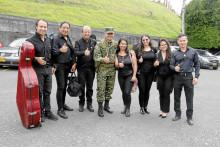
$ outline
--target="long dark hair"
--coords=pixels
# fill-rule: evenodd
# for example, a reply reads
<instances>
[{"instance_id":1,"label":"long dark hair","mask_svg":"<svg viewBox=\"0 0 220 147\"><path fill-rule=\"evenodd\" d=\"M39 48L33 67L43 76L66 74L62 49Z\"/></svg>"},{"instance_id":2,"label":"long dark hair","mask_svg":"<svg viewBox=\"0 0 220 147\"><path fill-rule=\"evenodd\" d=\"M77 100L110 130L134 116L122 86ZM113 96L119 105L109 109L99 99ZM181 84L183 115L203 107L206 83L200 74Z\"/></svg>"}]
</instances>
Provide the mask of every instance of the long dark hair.
<instances>
[{"instance_id":1,"label":"long dark hair","mask_svg":"<svg viewBox=\"0 0 220 147\"><path fill-rule=\"evenodd\" d=\"M166 58L169 62L171 59L171 53L170 44L168 40L163 38L163 39L160 40L158 44L158 48L160 49L160 44L162 41L166 42L167 46L166 54Z\"/></svg>"},{"instance_id":2,"label":"long dark hair","mask_svg":"<svg viewBox=\"0 0 220 147\"><path fill-rule=\"evenodd\" d=\"M141 36L141 42L138 48L138 56L141 56L141 52L142 53L144 49L144 45L142 41L143 37L148 37L150 41L149 44L150 47L152 47L152 44L150 36L147 34L145 34Z\"/></svg>"},{"instance_id":3,"label":"long dark hair","mask_svg":"<svg viewBox=\"0 0 220 147\"><path fill-rule=\"evenodd\" d=\"M118 42L116 53L117 55L120 51L120 46L119 46L121 42L121 41L125 41L127 44L127 46L125 51L128 55L129 54L128 43L128 41L127 40L122 38L122 40L121 38Z\"/></svg>"}]
</instances>

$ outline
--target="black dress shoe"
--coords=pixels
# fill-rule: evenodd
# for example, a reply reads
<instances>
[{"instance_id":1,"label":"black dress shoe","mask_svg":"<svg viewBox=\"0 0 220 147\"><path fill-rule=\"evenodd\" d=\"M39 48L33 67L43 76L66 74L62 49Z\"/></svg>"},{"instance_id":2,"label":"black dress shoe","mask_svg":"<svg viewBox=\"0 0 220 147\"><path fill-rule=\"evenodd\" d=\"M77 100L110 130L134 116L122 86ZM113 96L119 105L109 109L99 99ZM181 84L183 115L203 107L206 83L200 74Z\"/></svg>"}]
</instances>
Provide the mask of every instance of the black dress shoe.
<instances>
[{"instance_id":1,"label":"black dress shoe","mask_svg":"<svg viewBox=\"0 0 220 147\"><path fill-rule=\"evenodd\" d=\"M171 120L176 121L177 121L182 118L180 116L176 116Z\"/></svg>"},{"instance_id":2,"label":"black dress shoe","mask_svg":"<svg viewBox=\"0 0 220 147\"><path fill-rule=\"evenodd\" d=\"M50 119L55 121L58 120L58 117L56 116L51 112L46 112L45 115L46 118Z\"/></svg>"},{"instance_id":3,"label":"black dress shoe","mask_svg":"<svg viewBox=\"0 0 220 147\"><path fill-rule=\"evenodd\" d=\"M187 119L187 123L190 125L193 125L195 123L191 120L193 119Z\"/></svg>"},{"instance_id":4,"label":"black dress shoe","mask_svg":"<svg viewBox=\"0 0 220 147\"><path fill-rule=\"evenodd\" d=\"M128 109L126 109L125 115L126 117L130 117L130 110Z\"/></svg>"},{"instance_id":5,"label":"black dress shoe","mask_svg":"<svg viewBox=\"0 0 220 147\"><path fill-rule=\"evenodd\" d=\"M62 109L69 111L73 111L73 108L68 107L70 106L64 105L64 108Z\"/></svg>"},{"instance_id":6,"label":"black dress shoe","mask_svg":"<svg viewBox=\"0 0 220 147\"><path fill-rule=\"evenodd\" d=\"M143 114L145 114L144 108L142 106L140 109L140 113Z\"/></svg>"},{"instance_id":7,"label":"black dress shoe","mask_svg":"<svg viewBox=\"0 0 220 147\"><path fill-rule=\"evenodd\" d=\"M79 112L83 112L84 110L84 106L83 105L79 105L79 110L78 108Z\"/></svg>"},{"instance_id":8,"label":"black dress shoe","mask_svg":"<svg viewBox=\"0 0 220 147\"><path fill-rule=\"evenodd\" d=\"M88 105L87 108L90 112L94 112L94 107L93 109L92 105Z\"/></svg>"},{"instance_id":9,"label":"black dress shoe","mask_svg":"<svg viewBox=\"0 0 220 147\"><path fill-rule=\"evenodd\" d=\"M150 114L150 113L147 107L144 108L145 113Z\"/></svg>"},{"instance_id":10,"label":"black dress shoe","mask_svg":"<svg viewBox=\"0 0 220 147\"><path fill-rule=\"evenodd\" d=\"M69 118L68 117L65 113L66 112L62 109L60 110L58 110L57 113L59 116L65 119Z\"/></svg>"},{"instance_id":11,"label":"black dress shoe","mask_svg":"<svg viewBox=\"0 0 220 147\"><path fill-rule=\"evenodd\" d=\"M162 117L162 114L159 114L159 117Z\"/></svg>"}]
</instances>

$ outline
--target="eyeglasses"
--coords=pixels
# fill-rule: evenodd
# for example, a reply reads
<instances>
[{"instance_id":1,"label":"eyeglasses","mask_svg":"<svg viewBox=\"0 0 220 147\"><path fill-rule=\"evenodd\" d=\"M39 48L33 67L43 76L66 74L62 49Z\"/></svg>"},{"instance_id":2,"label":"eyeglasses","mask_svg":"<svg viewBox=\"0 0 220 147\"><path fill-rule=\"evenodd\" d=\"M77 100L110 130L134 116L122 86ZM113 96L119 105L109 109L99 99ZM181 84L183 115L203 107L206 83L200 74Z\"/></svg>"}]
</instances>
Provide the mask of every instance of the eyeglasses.
<instances>
[{"instance_id":1,"label":"eyeglasses","mask_svg":"<svg viewBox=\"0 0 220 147\"><path fill-rule=\"evenodd\" d=\"M146 41L150 40L148 39L142 39L143 42Z\"/></svg>"},{"instance_id":2,"label":"eyeglasses","mask_svg":"<svg viewBox=\"0 0 220 147\"><path fill-rule=\"evenodd\" d=\"M159 46L164 47L168 45L166 44L162 45Z\"/></svg>"}]
</instances>

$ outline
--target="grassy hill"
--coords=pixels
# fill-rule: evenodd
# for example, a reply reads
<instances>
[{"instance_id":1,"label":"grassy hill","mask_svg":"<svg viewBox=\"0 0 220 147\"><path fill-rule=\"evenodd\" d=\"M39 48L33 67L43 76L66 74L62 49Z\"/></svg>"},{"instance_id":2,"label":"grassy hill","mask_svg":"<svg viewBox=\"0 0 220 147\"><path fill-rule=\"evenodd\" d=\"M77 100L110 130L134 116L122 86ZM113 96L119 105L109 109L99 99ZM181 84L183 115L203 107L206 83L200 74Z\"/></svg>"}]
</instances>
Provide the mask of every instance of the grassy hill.
<instances>
[{"instance_id":1,"label":"grassy hill","mask_svg":"<svg viewBox=\"0 0 220 147\"><path fill-rule=\"evenodd\" d=\"M179 17L164 6L157 3L151 2L148 0L6 0L0 0L0 14L4 14L32 18L43 18L49 21L60 22L64 20L69 21L73 25L77 25L81 26L88 25L94 28L104 29L107 26L111 26L115 28L115 31L122 32L137 34L142 34L147 33L151 36L163 37L170 38L176 38L181 31L181 20Z\"/></svg>"}]
</instances>

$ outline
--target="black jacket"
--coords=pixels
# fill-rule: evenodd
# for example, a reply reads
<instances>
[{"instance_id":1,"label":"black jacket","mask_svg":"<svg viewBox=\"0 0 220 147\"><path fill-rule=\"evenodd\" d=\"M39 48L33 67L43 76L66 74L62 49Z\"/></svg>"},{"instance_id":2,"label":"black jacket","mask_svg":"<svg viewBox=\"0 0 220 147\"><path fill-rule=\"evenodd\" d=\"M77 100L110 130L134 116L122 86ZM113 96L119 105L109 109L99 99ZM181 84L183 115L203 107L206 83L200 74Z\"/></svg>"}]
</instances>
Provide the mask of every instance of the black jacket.
<instances>
[{"instance_id":1,"label":"black jacket","mask_svg":"<svg viewBox=\"0 0 220 147\"><path fill-rule=\"evenodd\" d=\"M63 35L59 33L58 35L54 37L53 42L52 48L53 52L53 60L55 63L56 64L62 64L71 63L71 64L76 62L75 56L74 53L74 49L71 41L68 35L67 38L69 39L65 40L66 39L62 36ZM60 48L64 45L65 42L68 49L66 53L64 53L60 52Z\"/></svg>"},{"instance_id":2,"label":"black jacket","mask_svg":"<svg viewBox=\"0 0 220 147\"><path fill-rule=\"evenodd\" d=\"M93 57L95 45L96 45L96 41L93 39L89 39L89 41L87 42L82 38L80 39L79 40L75 42L75 47L74 51L76 56L77 56L77 69L88 68L95 68L94 65L94 61ZM85 51L88 47L89 52L90 50L90 54L89 56L85 56Z\"/></svg>"},{"instance_id":3,"label":"black jacket","mask_svg":"<svg viewBox=\"0 0 220 147\"><path fill-rule=\"evenodd\" d=\"M158 56L159 66L155 69L157 69L157 74L163 76L168 76L172 74L173 74L173 71L170 69L169 64L170 66L170 61L168 61L168 59L163 60L163 58L161 52L161 50L158 54Z\"/></svg>"}]
</instances>

